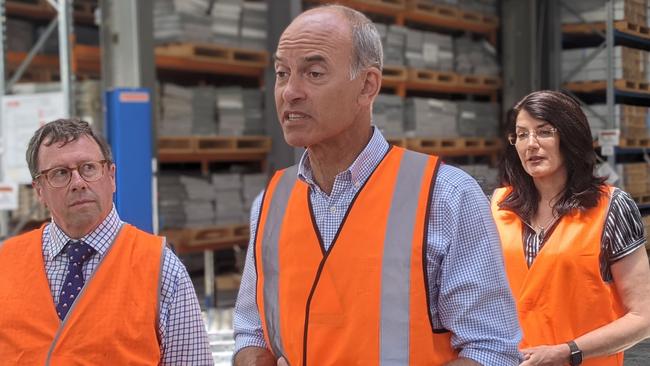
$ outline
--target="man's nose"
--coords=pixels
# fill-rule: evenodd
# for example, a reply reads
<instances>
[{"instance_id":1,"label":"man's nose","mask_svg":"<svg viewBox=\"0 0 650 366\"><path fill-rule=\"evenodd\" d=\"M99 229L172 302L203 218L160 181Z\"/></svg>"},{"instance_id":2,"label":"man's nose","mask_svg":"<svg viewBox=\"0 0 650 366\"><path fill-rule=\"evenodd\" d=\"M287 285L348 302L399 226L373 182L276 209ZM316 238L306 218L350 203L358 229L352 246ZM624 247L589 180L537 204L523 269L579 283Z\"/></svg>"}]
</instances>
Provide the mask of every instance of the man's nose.
<instances>
[{"instance_id":1,"label":"man's nose","mask_svg":"<svg viewBox=\"0 0 650 366\"><path fill-rule=\"evenodd\" d=\"M71 171L70 184L71 188L75 189L80 188L85 188L87 183L80 174L78 170L79 169L74 169L72 170Z\"/></svg>"},{"instance_id":2,"label":"man's nose","mask_svg":"<svg viewBox=\"0 0 650 366\"><path fill-rule=\"evenodd\" d=\"M289 76L289 78L282 92L282 96L285 101L289 103L293 103L300 100L304 99L305 97L304 87L302 78L297 75L293 74Z\"/></svg>"}]
</instances>

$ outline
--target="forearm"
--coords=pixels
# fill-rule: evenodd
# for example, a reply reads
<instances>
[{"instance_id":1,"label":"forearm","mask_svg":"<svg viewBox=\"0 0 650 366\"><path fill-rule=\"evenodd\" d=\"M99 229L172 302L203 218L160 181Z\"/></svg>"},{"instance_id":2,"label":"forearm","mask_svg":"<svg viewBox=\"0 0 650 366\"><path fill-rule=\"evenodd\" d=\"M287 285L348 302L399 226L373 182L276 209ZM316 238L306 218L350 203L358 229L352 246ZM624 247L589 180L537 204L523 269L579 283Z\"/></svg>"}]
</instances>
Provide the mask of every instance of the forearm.
<instances>
[{"instance_id":1,"label":"forearm","mask_svg":"<svg viewBox=\"0 0 650 366\"><path fill-rule=\"evenodd\" d=\"M270 351L264 348L256 347L247 347L240 350L236 355L234 359L234 366L276 366L277 362Z\"/></svg>"},{"instance_id":2,"label":"forearm","mask_svg":"<svg viewBox=\"0 0 650 366\"><path fill-rule=\"evenodd\" d=\"M457 359L446 364L445 366L482 366L481 364L475 361L468 358L462 358L462 357Z\"/></svg>"},{"instance_id":3,"label":"forearm","mask_svg":"<svg viewBox=\"0 0 650 366\"><path fill-rule=\"evenodd\" d=\"M640 341L646 338L650 337L650 319L639 314L631 312L613 322L592 331L577 338L575 342L582 351L585 358L598 357L613 354L624 351Z\"/></svg>"}]
</instances>

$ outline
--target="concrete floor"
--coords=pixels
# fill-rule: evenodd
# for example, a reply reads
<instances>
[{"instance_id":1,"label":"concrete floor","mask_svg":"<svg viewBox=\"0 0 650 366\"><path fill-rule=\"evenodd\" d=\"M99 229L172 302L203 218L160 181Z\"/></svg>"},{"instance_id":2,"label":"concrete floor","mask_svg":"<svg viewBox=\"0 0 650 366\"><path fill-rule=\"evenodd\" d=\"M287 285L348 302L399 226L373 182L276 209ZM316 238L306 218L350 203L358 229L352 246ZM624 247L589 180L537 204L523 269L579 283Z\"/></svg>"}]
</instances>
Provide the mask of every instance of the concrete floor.
<instances>
[{"instance_id":1,"label":"concrete floor","mask_svg":"<svg viewBox=\"0 0 650 366\"><path fill-rule=\"evenodd\" d=\"M624 366L650 366L650 339L647 339L634 347L625 352L625 357Z\"/></svg>"}]
</instances>

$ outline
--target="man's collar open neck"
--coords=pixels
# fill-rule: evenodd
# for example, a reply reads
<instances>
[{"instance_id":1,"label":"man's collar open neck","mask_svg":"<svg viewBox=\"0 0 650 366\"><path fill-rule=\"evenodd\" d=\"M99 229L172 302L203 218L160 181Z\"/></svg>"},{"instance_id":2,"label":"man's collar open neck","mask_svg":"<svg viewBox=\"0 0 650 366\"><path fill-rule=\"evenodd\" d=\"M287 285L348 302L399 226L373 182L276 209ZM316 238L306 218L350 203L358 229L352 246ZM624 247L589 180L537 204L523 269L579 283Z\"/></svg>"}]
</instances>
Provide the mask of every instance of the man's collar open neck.
<instances>
[{"instance_id":1,"label":"man's collar open neck","mask_svg":"<svg viewBox=\"0 0 650 366\"><path fill-rule=\"evenodd\" d=\"M308 147L307 152L314 182L325 192L329 194L331 192L335 178L340 173L348 169L358 157L368 144L373 136L373 128L369 124L364 133L360 133L352 138L348 144L340 144L336 146L328 146L324 148L320 146Z\"/></svg>"}]
</instances>

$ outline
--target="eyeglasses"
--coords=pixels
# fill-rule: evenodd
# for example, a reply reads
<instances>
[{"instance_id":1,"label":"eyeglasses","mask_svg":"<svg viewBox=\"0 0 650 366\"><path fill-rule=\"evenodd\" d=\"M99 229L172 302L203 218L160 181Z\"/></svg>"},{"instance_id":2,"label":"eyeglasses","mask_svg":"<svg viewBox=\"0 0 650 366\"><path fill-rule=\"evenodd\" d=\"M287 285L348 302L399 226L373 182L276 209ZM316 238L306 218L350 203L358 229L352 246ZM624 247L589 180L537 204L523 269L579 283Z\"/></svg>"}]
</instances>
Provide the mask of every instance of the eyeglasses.
<instances>
[{"instance_id":1,"label":"eyeglasses","mask_svg":"<svg viewBox=\"0 0 650 366\"><path fill-rule=\"evenodd\" d=\"M72 177L72 173L75 169L86 182L92 182L97 181L103 177L104 173L103 165L109 162L108 160L101 160L99 161L89 161L81 163L75 167L71 168L67 167L56 167L39 172L34 178L35 180L42 176L44 176L49 184L54 188L61 188L67 186L70 182Z\"/></svg>"},{"instance_id":2,"label":"eyeglasses","mask_svg":"<svg viewBox=\"0 0 650 366\"><path fill-rule=\"evenodd\" d=\"M538 142L550 139L554 137L557 131L557 128L541 128L533 131L525 130L521 130L515 133L509 133L507 137L510 144L514 145L518 143L523 143L528 141L531 136L535 138Z\"/></svg>"}]
</instances>

